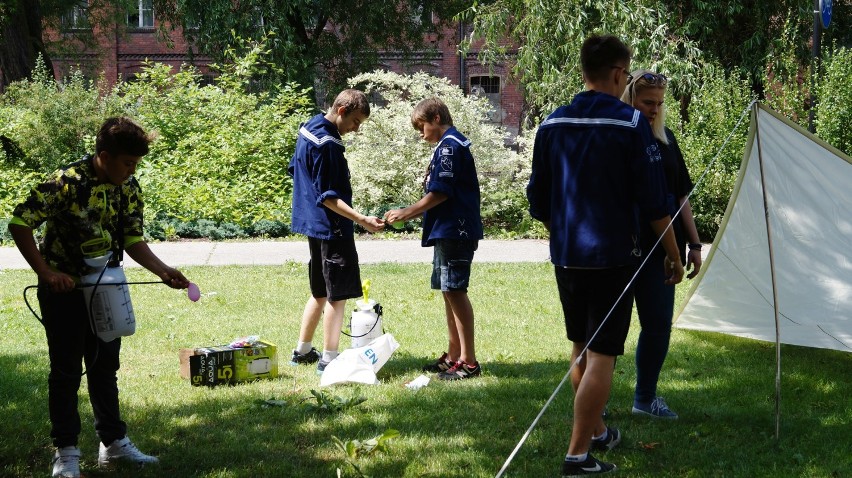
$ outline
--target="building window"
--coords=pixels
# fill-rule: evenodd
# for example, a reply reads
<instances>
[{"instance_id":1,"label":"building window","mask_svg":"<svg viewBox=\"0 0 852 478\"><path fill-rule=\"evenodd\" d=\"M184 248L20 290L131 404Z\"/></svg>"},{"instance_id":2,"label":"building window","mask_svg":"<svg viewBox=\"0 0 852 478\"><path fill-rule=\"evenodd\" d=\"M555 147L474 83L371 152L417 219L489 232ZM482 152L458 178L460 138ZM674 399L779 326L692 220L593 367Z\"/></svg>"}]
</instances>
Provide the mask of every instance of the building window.
<instances>
[{"instance_id":1,"label":"building window","mask_svg":"<svg viewBox=\"0 0 852 478\"><path fill-rule=\"evenodd\" d=\"M154 28L153 0L136 0L137 8L129 10L127 17L127 25L131 28Z\"/></svg>"},{"instance_id":2,"label":"building window","mask_svg":"<svg viewBox=\"0 0 852 478\"><path fill-rule=\"evenodd\" d=\"M61 19L61 26L64 31L74 30L88 30L90 26L88 18L88 0L82 0L74 5L71 10L64 14Z\"/></svg>"},{"instance_id":3,"label":"building window","mask_svg":"<svg viewBox=\"0 0 852 478\"><path fill-rule=\"evenodd\" d=\"M489 114L489 121L495 123L501 123L503 116L501 102L501 78L498 76L470 76L470 87L469 91L472 96L483 96L487 98L492 107L492 111Z\"/></svg>"}]
</instances>

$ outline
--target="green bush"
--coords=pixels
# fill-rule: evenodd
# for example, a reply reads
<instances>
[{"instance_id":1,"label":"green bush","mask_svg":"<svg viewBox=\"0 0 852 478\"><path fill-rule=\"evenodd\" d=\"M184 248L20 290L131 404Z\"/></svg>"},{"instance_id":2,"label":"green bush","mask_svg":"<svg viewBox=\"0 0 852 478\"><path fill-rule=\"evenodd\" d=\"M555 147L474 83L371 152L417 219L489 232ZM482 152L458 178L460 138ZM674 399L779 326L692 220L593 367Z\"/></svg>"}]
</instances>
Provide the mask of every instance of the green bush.
<instances>
[{"instance_id":1,"label":"green bush","mask_svg":"<svg viewBox=\"0 0 852 478\"><path fill-rule=\"evenodd\" d=\"M63 165L79 159L85 154L94 150L95 135L104 118L120 113L120 106L114 97L102 94L77 72L70 75L66 80L58 85L46 70L40 58L30 81L17 82L10 85L4 95L0 96L0 133L15 141L25 154L18 164L23 169L43 172L52 171Z\"/></svg>"},{"instance_id":2,"label":"green bush","mask_svg":"<svg viewBox=\"0 0 852 478\"><path fill-rule=\"evenodd\" d=\"M261 219L251 226L251 228L247 231L249 235L259 237L266 237L271 238L284 237L288 235L290 230L286 222L276 220Z\"/></svg>"},{"instance_id":3,"label":"green bush","mask_svg":"<svg viewBox=\"0 0 852 478\"><path fill-rule=\"evenodd\" d=\"M852 50L845 48L840 48L827 55L823 63L823 73L817 88L818 107L818 115L815 122L817 135L824 140L848 155L852 155L852 99L852 87L849 82L852 77Z\"/></svg>"},{"instance_id":4,"label":"green bush","mask_svg":"<svg viewBox=\"0 0 852 478\"><path fill-rule=\"evenodd\" d=\"M748 117L744 118L736 130L734 128L751 101L749 85L747 81L725 73L721 69L707 68L702 73L702 88L693 96L688 109L688 121L678 121L676 115L668 115L669 126L675 133L691 176L696 186L690 200L700 238L705 241L712 241L724 216L739 170L748 133ZM673 99L667 98L667 104L677 104ZM722 148L730 134L730 141Z\"/></svg>"},{"instance_id":5,"label":"green bush","mask_svg":"<svg viewBox=\"0 0 852 478\"><path fill-rule=\"evenodd\" d=\"M291 85L282 86L274 93L250 94L216 85L201 86L199 74L191 69L172 74L167 65L147 65L135 83L121 85L120 93L128 108L141 123L158 135L148 159L143 162L138 175L147 199L146 219L161 216L187 221L193 218L203 218L217 223L228 222L247 228L260 220L281 220L290 216L291 179L286 175L286 167L295 145L295 133L300 122L308 116L309 101L306 92Z\"/></svg>"},{"instance_id":6,"label":"green bush","mask_svg":"<svg viewBox=\"0 0 852 478\"><path fill-rule=\"evenodd\" d=\"M10 220L6 218L0 218L0 245L12 244L13 242L11 235L9 232L8 227Z\"/></svg>"},{"instance_id":7,"label":"green bush","mask_svg":"<svg viewBox=\"0 0 852 478\"><path fill-rule=\"evenodd\" d=\"M187 233L194 237L228 238L245 237L259 221L290 222L291 181L285 169L293 152L298 124L308 117L311 103L308 92L293 85L282 85L269 92L254 94L244 92L252 71L244 62L237 61L224 67L216 85L202 86L198 71L187 68L174 73L166 64L147 64L134 83L119 83L112 92L93 89L80 75L72 75L68 81L57 84L51 77L37 72L32 80L13 83L0 98L0 134L9 140L3 141L4 151L13 149L15 154L3 154L0 160L0 216L8 218L15 206L44 175L93 151L96 130L106 117L123 114L134 118L156 137L149 153L141 163L136 175L143 189L145 204L146 237L157 239L180 237L177 229L188 229L185 224L193 220L210 221L200 237L196 229ZM279 224L261 233L278 237L288 226Z\"/></svg>"}]
</instances>

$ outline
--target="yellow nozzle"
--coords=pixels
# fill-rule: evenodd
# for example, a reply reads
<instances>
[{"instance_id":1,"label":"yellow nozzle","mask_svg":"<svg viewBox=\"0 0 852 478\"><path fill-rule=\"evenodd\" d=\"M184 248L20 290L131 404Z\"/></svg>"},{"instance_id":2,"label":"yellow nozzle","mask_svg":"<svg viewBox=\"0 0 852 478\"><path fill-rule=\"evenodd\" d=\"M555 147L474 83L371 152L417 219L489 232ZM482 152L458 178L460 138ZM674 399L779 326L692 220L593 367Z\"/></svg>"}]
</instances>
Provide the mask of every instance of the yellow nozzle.
<instances>
[{"instance_id":1,"label":"yellow nozzle","mask_svg":"<svg viewBox=\"0 0 852 478\"><path fill-rule=\"evenodd\" d=\"M369 292L371 284L371 279L367 279L362 281L362 287L363 299L366 304L369 300Z\"/></svg>"}]
</instances>

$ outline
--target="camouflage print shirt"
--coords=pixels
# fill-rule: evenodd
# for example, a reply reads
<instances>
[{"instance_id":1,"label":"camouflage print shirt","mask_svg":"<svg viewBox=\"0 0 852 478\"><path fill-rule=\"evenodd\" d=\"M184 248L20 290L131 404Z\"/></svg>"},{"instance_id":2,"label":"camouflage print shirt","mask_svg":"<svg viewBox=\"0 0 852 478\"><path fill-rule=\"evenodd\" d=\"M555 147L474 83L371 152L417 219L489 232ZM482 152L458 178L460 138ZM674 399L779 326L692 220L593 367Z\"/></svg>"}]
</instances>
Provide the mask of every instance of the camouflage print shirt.
<instances>
[{"instance_id":1,"label":"camouflage print shirt","mask_svg":"<svg viewBox=\"0 0 852 478\"><path fill-rule=\"evenodd\" d=\"M53 173L47 180L34 188L27 199L15 208L11 224L17 224L35 229L46 222L44 233L39 245L40 252L48 264L55 269L73 276L80 277L90 272L84 261L84 255L102 255L119 248L118 232L120 217L120 205L124 204L124 248L143 240L143 203L138 182L132 177L119 186L98 181L91 155L87 155L82 159Z\"/></svg>"}]
</instances>

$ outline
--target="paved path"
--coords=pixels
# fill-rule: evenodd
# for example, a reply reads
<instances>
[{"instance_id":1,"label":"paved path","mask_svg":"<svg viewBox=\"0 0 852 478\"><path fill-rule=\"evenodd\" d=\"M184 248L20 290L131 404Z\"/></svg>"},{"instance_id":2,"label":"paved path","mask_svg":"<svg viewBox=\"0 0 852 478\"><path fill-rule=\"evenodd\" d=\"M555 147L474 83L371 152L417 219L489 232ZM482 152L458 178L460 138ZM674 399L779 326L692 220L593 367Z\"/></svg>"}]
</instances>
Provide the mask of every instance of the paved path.
<instances>
[{"instance_id":1,"label":"paved path","mask_svg":"<svg viewBox=\"0 0 852 478\"><path fill-rule=\"evenodd\" d=\"M278 265L288 261L307 262L309 258L307 241L214 242L202 241L152 243L149 247L166 263L173 266L200 265ZM421 247L419 240L373 240L356 240L360 263L396 262L405 263L431 262L433 249ZM475 262L544 262L549 260L549 247L547 241L537 240L482 240L475 255ZM0 269L24 269L30 268L15 247L0 247ZM125 256L127 267L139 267L130 257Z\"/></svg>"}]
</instances>

